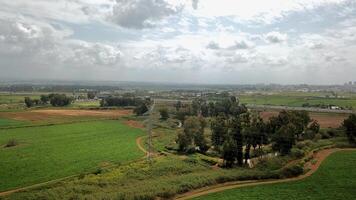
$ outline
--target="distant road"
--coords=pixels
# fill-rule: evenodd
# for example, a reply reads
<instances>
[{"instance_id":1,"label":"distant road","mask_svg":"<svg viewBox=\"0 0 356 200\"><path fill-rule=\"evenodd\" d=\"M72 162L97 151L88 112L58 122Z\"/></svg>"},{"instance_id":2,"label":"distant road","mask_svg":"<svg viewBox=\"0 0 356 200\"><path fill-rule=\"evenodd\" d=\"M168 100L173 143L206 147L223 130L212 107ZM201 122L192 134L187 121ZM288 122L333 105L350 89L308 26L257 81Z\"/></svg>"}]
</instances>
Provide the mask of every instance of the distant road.
<instances>
[{"instance_id":1,"label":"distant road","mask_svg":"<svg viewBox=\"0 0 356 200\"><path fill-rule=\"evenodd\" d=\"M293 110L300 111L319 112L332 113L351 114L356 114L356 111L354 110L340 110L324 109L320 108L304 107L299 107L281 106L265 105L247 104L246 106L251 109L265 109L284 110ZM173 103L179 101L180 101L183 103L191 103L192 101L193 100L189 100L169 99L155 99L155 102L160 103L158 102L163 102Z\"/></svg>"}]
</instances>

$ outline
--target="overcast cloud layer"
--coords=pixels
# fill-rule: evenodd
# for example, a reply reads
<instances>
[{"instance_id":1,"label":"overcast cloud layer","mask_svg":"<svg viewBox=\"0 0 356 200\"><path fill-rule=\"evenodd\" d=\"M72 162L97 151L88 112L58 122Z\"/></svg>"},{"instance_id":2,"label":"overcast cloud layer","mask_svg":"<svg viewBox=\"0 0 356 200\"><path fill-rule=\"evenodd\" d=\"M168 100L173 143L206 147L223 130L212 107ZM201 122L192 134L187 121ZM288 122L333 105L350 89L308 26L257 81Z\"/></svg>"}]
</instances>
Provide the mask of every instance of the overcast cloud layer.
<instances>
[{"instance_id":1,"label":"overcast cloud layer","mask_svg":"<svg viewBox=\"0 0 356 200\"><path fill-rule=\"evenodd\" d=\"M0 5L0 79L108 80L115 81L153 81L199 83L245 84L250 83L273 83L292 84L296 83L325 84L343 83L350 80L356 81L356 1L352 0L233 0L58 0L1 0Z\"/></svg>"}]
</instances>

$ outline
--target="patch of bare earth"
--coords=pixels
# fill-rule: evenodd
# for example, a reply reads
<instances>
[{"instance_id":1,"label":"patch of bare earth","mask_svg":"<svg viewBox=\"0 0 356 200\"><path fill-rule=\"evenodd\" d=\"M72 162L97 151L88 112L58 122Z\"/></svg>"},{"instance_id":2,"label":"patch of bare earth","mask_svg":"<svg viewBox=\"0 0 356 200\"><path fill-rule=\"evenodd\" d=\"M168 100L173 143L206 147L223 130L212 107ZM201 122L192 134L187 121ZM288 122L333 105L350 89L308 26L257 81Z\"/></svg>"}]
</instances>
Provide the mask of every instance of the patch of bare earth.
<instances>
[{"instance_id":1,"label":"patch of bare earth","mask_svg":"<svg viewBox=\"0 0 356 200\"><path fill-rule=\"evenodd\" d=\"M68 118L83 117L87 117L110 118L114 118L128 115L132 114L132 110L63 110L48 109L44 110L37 110L21 112L8 112L0 113L0 117L3 117L16 120L33 121L41 121L56 118L63 118L70 117Z\"/></svg>"},{"instance_id":2,"label":"patch of bare earth","mask_svg":"<svg viewBox=\"0 0 356 200\"><path fill-rule=\"evenodd\" d=\"M143 124L140 122L132 120L128 120L123 123L129 126L134 128L138 128L142 129L145 128Z\"/></svg>"},{"instance_id":3,"label":"patch of bare earth","mask_svg":"<svg viewBox=\"0 0 356 200\"><path fill-rule=\"evenodd\" d=\"M315 120L317 120L321 127L322 128L339 128L342 123L348 116L347 114L343 114L327 113L310 113L310 117ZM270 117L274 116L277 116L279 112L277 111L264 111L260 113L260 115L266 122Z\"/></svg>"}]
</instances>

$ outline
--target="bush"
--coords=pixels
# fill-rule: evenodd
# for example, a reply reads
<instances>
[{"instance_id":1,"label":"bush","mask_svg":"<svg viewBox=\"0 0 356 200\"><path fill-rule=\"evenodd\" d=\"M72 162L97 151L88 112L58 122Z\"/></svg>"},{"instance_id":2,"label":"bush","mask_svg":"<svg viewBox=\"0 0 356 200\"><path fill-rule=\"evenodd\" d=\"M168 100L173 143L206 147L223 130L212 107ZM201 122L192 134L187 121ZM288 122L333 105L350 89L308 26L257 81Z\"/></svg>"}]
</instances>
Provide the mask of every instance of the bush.
<instances>
[{"instance_id":1,"label":"bush","mask_svg":"<svg viewBox=\"0 0 356 200\"><path fill-rule=\"evenodd\" d=\"M323 136L319 133L315 135L314 140L315 141L319 141L317 140L323 139Z\"/></svg>"},{"instance_id":2,"label":"bush","mask_svg":"<svg viewBox=\"0 0 356 200\"><path fill-rule=\"evenodd\" d=\"M296 148L292 148L291 151L291 156L295 158L300 158L304 157L305 153L303 150Z\"/></svg>"},{"instance_id":3,"label":"bush","mask_svg":"<svg viewBox=\"0 0 356 200\"><path fill-rule=\"evenodd\" d=\"M14 139L10 139L6 144L5 146L6 148L11 147L17 146L18 144L18 142Z\"/></svg>"},{"instance_id":4,"label":"bush","mask_svg":"<svg viewBox=\"0 0 356 200\"><path fill-rule=\"evenodd\" d=\"M300 175L303 174L304 170L302 166L300 165L292 165L294 166L287 167L282 169L281 171L281 175L285 178L295 177Z\"/></svg>"}]
</instances>

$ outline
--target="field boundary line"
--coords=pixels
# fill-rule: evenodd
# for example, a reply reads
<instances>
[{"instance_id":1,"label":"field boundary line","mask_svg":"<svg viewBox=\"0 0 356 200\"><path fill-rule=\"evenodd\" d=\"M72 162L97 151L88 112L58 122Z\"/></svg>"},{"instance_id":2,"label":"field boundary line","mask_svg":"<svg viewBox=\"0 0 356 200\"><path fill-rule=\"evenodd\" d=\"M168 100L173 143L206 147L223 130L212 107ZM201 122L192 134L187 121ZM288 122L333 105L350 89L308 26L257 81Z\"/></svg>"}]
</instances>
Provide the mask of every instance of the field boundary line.
<instances>
[{"instance_id":1,"label":"field boundary line","mask_svg":"<svg viewBox=\"0 0 356 200\"><path fill-rule=\"evenodd\" d=\"M306 178L310 176L316 172L319 168L322 163L327 157L336 152L341 151L356 151L356 148L334 148L330 149L323 149L315 153L314 156L317 160L316 164L311 165L311 169L305 173L296 177L281 179L257 180L236 181L223 183L205 187L182 194L176 196L174 199L179 200L184 200L202 196L231 189L235 189L244 187L264 185L275 184L280 183L291 182L301 180ZM308 166L312 161L308 161L304 166Z\"/></svg>"}]
</instances>

